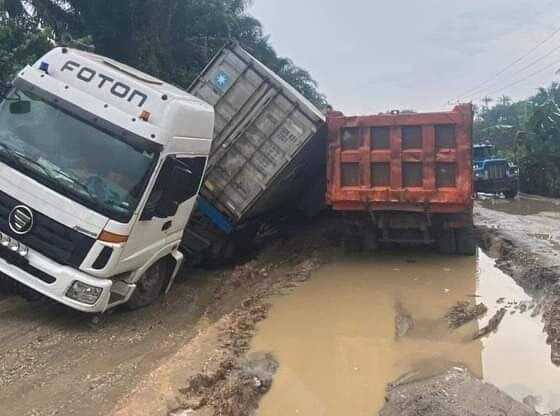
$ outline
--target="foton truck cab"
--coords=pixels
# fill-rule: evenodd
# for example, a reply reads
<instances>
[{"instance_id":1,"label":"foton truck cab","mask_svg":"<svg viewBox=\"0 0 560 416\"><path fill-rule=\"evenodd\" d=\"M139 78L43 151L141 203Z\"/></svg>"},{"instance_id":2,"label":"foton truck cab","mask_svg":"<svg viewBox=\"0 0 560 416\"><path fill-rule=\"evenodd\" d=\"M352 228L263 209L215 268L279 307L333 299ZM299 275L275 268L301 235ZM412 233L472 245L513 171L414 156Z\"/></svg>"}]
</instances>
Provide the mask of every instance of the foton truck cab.
<instances>
[{"instance_id":1,"label":"foton truck cab","mask_svg":"<svg viewBox=\"0 0 560 416\"><path fill-rule=\"evenodd\" d=\"M171 284L183 259L178 247L198 194L212 140L214 112L211 106L183 91L129 67L103 57L67 48L56 48L18 74L10 91L0 105L0 271L2 278L14 284L21 292L34 295L41 294L73 308L87 312L101 312L128 301L130 307L146 306Z\"/></svg>"}]
</instances>

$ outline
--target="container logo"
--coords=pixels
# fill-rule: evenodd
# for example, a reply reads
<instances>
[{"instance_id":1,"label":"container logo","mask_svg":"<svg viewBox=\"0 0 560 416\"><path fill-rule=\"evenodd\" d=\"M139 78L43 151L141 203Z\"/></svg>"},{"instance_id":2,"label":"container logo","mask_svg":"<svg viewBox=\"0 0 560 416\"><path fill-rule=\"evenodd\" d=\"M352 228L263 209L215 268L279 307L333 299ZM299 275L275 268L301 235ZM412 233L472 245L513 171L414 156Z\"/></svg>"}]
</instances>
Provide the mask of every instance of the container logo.
<instances>
[{"instance_id":1,"label":"container logo","mask_svg":"<svg viewBox=\"0 0 560 416\"><path fill-rule=\"evenodd\" d=\"M211 82L217 88L222 91L226 90L230 83L230 76L225 72L221 70L214 76L214 77Z\"/></svg>"}]
</instances>

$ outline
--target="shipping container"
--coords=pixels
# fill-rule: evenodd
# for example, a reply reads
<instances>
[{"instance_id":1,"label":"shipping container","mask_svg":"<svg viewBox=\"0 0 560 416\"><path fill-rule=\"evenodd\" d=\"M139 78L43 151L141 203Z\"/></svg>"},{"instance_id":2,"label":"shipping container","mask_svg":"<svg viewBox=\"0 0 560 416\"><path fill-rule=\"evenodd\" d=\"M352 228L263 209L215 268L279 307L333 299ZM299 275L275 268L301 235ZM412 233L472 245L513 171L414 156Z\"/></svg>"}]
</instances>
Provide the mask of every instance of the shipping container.
<instances>
[{"instance_id":1,"label":"shipping container","mask_svg":"<svg viewBox=\"0 0 560 416\"><path fill-rule=\"evenodd\" d=\"M184 249L192 253L211 250L217 256L224 256L224 243L231 250L231 240L244 236L237 244L245 244L260 222L272 218L279 211L293 208L300 203L304 204L309 200L305 191L313 187L322 175L326 158L324 148L326 132L324 115L295 89L238 45L232 44L223 48L211 61L189 88L190 93L212 105L216 115L213 147L209 160L200 200L184 242ZM320 194L324 198L324 189ZM224 233L231 237L225 238Z\"/></svg>"},{"instance_id":2,"label":"shipping container","mask_svg":"<svg viewBox=\"0 0 560 416\"><path fill-rule=\"evenodd\" d=\"M459 105L449 112L400 114L396 112L382 115L347 117L337 112L328 113L327 202L334 210L344 212L348 227L348 244L359 244L375 248L379 242L428 243L438 242L442 252L450 253L473 254L475 249L472 225L473 190L472 159L472 135L473 113L471 105Z\"/></svg>"}]
</instances>

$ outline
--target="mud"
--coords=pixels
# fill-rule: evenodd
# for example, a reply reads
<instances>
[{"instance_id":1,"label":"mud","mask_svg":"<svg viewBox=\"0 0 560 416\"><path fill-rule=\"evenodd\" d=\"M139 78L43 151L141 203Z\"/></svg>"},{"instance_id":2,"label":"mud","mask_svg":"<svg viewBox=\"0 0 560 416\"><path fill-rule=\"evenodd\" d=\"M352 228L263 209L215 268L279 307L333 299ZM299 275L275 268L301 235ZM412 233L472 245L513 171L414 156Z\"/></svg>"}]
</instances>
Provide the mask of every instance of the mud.
<instances>
[{"instance_id":1,"label":"mud","mask_svg":"<svg viewBox=\"0 0 560 416\"><path fill-rule=\"evenodd\" d=\"M449 324L449 328L454 329L458 328L471 321L478 319L482 317L487 313L488 309L483 303L476 304L472 302L466 301L456 303L445 316Z\"/></svg>"},{"instance_id":2,"label":"mud","mask_svg":"<svg viewBox=\"0 0 560 416\"><path fill-rule=\"evenodd\" d=\"M553 363L560 366L560 260L554 250L543 248L542 243L558 243L557 238L545 241L530 239L531 229L539 227L543 221L543 217L531 217L522 223L511 216L488 210L479 210L478 219L482 247L496 258L496 265L515 280L524 290L532 296L536 304L535 308L536 313L543 312L544 330L547 334L547 341L551 346L551 352L550 356ZM554 229L560 229L560 218L548 225ZM507 230L501 225L507 222L508 226ZM545 217L546 223L551 222L550 218Z\"/></svg>"},{"instance_id":3,"label":"mud","mask_svg":"<svg viewBox=\"0 0 560 416\"><path fill-rule=\"evenodd\" d=\"M266 353L247 354L256 323L265 318L269 307L266 300L267 296L280 293L300 284L308 278L310 274L329 258L331 246L323 237L324 227L320 226L306 230L301 230L298 236L275 244L265 250L254 260L223 273L223 278L214 293L214 300L202 319L208 322L189 343L182 348L162 366L150 374L148 378L118 403L113 412L116 416L127 415L249 415L254 413L261 397L271 385L273 376L278 366L275 355Z\"/></svg>"},{"instance_id":4,"label":"mud","mask_svg":"<svg viewBox=\"0 0 560 416\"><path fill-rule=\"evenodd\" d=\"M473 339L478 339L487 336L493 332L497 331L499 326L507 312L506 308L501 308L494 314L490 320L487 325L482 328L474 335Z\"/></svg>"},{"instance_id":5,"label":"mud","mask_svg":"<svg viewBox=\"0 0 560 416\"><path fill-rule=\"evenodd\" d=\"M471 375L466 369L456 367L441 375L425 380L395 387L389 389L386 398L387 403L378 415L383 416L500 416L504 415L511 416L540 416L537 412L529 406L514 400L492 385L484 383Z\"/></svg>"}]
</instances>

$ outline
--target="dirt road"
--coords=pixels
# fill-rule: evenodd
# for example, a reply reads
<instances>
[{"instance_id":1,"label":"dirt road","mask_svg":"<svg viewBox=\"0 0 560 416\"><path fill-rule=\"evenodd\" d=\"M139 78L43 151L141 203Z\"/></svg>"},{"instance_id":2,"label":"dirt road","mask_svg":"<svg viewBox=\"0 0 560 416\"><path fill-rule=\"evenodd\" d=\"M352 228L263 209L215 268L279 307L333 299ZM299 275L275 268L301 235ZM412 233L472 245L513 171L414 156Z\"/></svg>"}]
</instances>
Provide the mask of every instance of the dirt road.
<instances>
[{"instance_id":1,"label":"dirt road","mask_svg":"<svg viewBox=\"0 0 560 416\"><path fill-rule=\"evenodd\" d=\"M29 304L15 296L0 292L0 407L2 416L19 415L147 415L186 414L183 409L198 409L196 415L229 414L246 414L256 407L261 396L268 391L277 365L281 376L286 367L272 356L243 358L250 348L255 326L267 316L268 296L299 285L319 266L333 261L339 251L328 243L334 236L324 236L331 221L301 235L296 234L286 242L278 243L261 253L258 259L240 267L216 271L193 271L185 273L168 296L147 309L132 313L115 312L92 325L91 318L60 307ZM560 260L560 201L523 197L517 201L485 199L476 206L476 222L481 228L485 249L498 259L498 266L516 279L526 292L542 301L550 343L555 344L560 325L555 319L555 300L560 298L554 294ZM423 261L422 255L401 266L385 265L391 269L414 270L415 261ZM467 292L474 291L477 266L473 262L467 283L474 285ZM443 294L456 292L450 283L437 289ZM411 331L411 342L418 342L414 334L423 327L417 323ZM439 264L438 273L446 275L448 266ZM387 315L393 310L392 300L388 299ZM401 288L391 286L394 293L401 293ZM499 305L490 305L491 315ZM485 351L493 351L490 344L485 346ZM406 306L414 312L415 303ZM387 329L392 332L392 320Z\"/></svg>"},{"instance_id":2,"label":"dirt road","mask_svg":"<svg viewBox=\"0 0 560 416\"><path fill-rule=\"evenodd\" d=\"M71 310L56 306L34 305L5 293L0 294L0 407L2 416L41 415L104 415L109 414L117 400L144 376L157 367L164 358L172 354L192 337L194 327L212 299L216 280L214 275L201 272L196 273L179 281L172 293L164 299L151 307L132 313L115 313L103 317L99 323L92 325L90 316L77 314Z\"/></svg>"}]
</instances>

